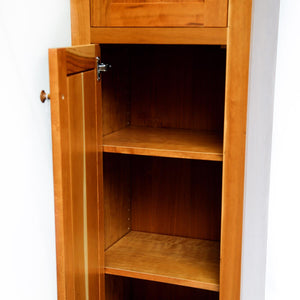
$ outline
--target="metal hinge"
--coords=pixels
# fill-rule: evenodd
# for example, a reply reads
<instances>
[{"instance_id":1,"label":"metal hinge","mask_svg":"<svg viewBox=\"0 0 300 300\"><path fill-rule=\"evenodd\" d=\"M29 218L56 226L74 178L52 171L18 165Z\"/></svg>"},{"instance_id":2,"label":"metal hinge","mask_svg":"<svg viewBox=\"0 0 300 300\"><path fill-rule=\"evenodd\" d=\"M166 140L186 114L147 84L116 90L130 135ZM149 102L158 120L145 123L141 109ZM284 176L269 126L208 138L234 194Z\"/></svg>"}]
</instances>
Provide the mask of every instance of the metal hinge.
<instances>
[{"instance_id":1,"label":"metal hinge","mask_svg":"<svg viewBox=\"0 0 300 300\"><path fill-rule=\"evenodd\" d=\"M112 67L110 66L112 65L102 63L100 59L100 57L96 57L97 65L97 78L98 82L101 78L102 71L103 72L109 71L107 70Z\"/></svg>"}]
</instances>

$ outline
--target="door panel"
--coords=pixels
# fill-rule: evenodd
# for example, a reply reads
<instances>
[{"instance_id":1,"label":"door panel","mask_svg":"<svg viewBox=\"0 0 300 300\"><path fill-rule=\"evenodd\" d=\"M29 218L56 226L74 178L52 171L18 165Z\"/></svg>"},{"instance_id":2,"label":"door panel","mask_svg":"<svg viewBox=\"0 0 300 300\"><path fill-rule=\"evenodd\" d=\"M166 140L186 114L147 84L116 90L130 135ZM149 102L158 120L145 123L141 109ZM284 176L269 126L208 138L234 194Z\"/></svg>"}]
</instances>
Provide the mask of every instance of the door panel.
<instances>
[{"instance_id":1,"label":"door panel","mask_svg":"<svg viewBox=\"0 0 300 300\"><path fill-rule=\"evenodd\" d=\"M226 27L227 23L227 0L140 0L92 0L91 12L92 26L97 27L172 27Z\"/></svg>"},{"instance_id":2,"label":"door panel","mask_svg":"<svg viewBox=\"0 0 300 300\"><path fill-rule=\"evenodd\" d=\"M57 262L58 290L58 299L103 299L104 290L100 290L100 280L104 266L103 256L99 255L102 244L99 227L101 223L99 219L98 179L102 171L98 173L97 130L97 102L101 84L96 79L96 61L95 57L99 55L99 46L91 45L90 46L76 47L49 50L52 128L55 202Z\"/></svg>"}]
</instances>

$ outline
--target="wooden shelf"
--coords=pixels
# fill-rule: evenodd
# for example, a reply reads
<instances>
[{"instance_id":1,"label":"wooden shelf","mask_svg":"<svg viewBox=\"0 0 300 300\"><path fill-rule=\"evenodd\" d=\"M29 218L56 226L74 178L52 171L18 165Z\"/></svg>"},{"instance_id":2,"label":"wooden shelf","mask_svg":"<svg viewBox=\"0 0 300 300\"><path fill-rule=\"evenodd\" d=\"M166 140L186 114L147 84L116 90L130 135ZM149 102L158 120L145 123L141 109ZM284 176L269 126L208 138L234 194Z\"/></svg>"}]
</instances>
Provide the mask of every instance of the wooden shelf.
<instances>
[{"instance_id":1,"label":"wooden shelf","mask_svg":"<svg viewBox=\"0 0 300 300\"><path fill-rule=\"evenodd\" d=\"M214 133L201 131L197 131L178 129L166 129L158 128L136 127L130 126L108 135L104 136L103 143L103 151L105 152L153 156L195 159L218 161L222 161L223 157L223 152L222 137Z\"/></svg>"},{"instance_id":2,"label":"wooden shelf","mask_svg":"<svg viewBox=\"0 0 300 300\"><path fill-rule=\"evenodd\" d=\"M165 235L131 231L111 247L105 253L105 273L108 274L148 280L191 287L214 291L219 291L219 242L209 241Z\"/></svg>"}]
</instances>

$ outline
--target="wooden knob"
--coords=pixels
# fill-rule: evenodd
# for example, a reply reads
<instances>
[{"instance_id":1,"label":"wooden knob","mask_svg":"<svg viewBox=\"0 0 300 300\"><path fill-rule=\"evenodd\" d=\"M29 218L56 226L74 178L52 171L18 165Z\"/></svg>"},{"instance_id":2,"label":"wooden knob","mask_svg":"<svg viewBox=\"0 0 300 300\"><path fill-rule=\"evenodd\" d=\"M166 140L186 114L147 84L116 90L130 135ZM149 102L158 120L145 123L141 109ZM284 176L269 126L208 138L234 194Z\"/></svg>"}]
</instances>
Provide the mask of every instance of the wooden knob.
<instances>
[{"instance_id":1,"label":"wooden knob","mask_svg":"<svg viewBox=\"0 0 300 300\"><path fill-rule=\"evenodd\" d=\"M43 104L47 99L50 100L50 94L47 94L43 89L40 94L40 99Z\"/></svg>"}]
</instances>

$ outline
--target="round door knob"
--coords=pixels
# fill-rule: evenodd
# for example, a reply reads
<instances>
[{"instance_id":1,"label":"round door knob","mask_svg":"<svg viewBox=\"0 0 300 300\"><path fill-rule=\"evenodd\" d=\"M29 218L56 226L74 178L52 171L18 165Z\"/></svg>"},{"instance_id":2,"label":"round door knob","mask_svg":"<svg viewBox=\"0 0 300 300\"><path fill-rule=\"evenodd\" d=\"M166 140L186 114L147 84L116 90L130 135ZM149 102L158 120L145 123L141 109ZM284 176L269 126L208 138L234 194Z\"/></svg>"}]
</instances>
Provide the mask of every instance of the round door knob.
<instances>
[{"instance_id":1,"label":"round door knob","mask_svg":"<svg viewBox=\"0 0 300 300\"><path fill-rule=\"evenodd\" d=\"M40 94L40 99L43 104L47 99L50 100L50 94L47 94L43 89Z\"/></svg>"}]
</instances>

